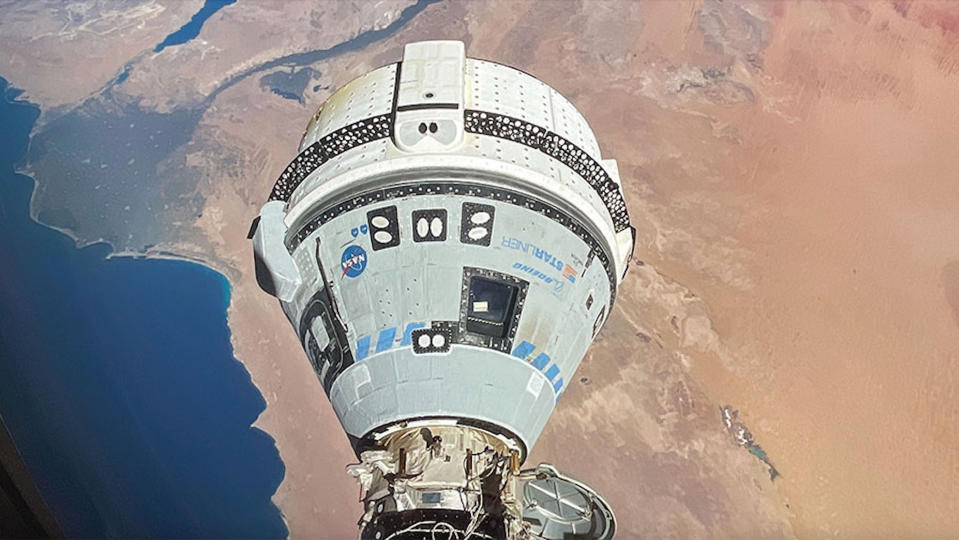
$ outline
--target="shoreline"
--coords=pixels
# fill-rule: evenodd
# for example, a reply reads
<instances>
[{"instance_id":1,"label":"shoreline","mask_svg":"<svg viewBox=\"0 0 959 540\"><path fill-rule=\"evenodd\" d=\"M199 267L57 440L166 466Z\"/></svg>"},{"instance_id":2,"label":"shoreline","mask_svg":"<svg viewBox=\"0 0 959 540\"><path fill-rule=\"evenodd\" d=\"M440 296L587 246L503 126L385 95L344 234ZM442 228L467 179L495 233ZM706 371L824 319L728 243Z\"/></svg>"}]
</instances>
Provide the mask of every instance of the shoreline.
<instances>
[{"instance_id":1,"label":"shoreline","mask_svg":"<svg viewBox=\"0 0 959 540\"><path fill-rule=\"evenodd\" d=\"M170 251L176 247L170 247L162 249L150 249L146 251L124 250L118 250L106 239L83 240L75 232L70 229L46 223L39 219L33 207L34 195L40 184L33 175L19 168L14 170L14 173L31 179L34 185L31 195L29 217L35 223L64 235L73 241L75 249L81 250L101 244L107 246L109 250L104 258L108 260L118 258L127 258L139 260L171 260L196 264L219 273L228 283L231 290L233 285L230 275L239 271L213 259L205 259L198 256L193 256Z\"/></svg>"},{"instance_id":2,"label":"shoreline","mask_svg":"<svg viewBox=\"0 0 959 540\"><path fill-rule=\"evenodd\" d=\"M104 259L127 258L146 260L152 259L163 260L174 260L192 263L203 266L220 274L226 279L231 289L233 285L232 276L240 271L214 258L206 259L198 255L188 255L175 252L176 246L172 245L156 249L152 247L146 251L128 250L119 250L109 241L103 238L91 239L83 239L74 231L68 228L46 223L39 218L39 213L36 204L36 195L42 184L27 167L25 162L13 168L13 173L30 179L33 185L31 192L28 211L29 217L35 223L64 235L73 241L75 249L81 250L99 244L108 246L108 252ZM29 153L36 130L32 128L25 154ZM35 107L43 114L43 109L28 100L17 100Z\"/></svg>"},{"instance_id":3,"label":"shoreline","mask_svg":"<svg viewBox=\"0 0 959 540\"><path fill-rule=\"evenodd\" d=\"M235 337L231 320L231 310L234 284L231 276L239 271L217 261L178 253L165 249L153 249L145 251L118 250L106 239L83 240L72 230L46 223L39 219L34 209L34 197L41 184L37 178L21 165L13 168L13 175L29 179L32 184L30 194L28 218L38 225L63 235L71 239L77 251L103 244L108 250L103 260L119 259L142 260L162 260L193 264L215 273L224 286L222 289L226 297L223 315L229 338L231 358L242 367L243 371L249 378L249 383L263 401L263 407L248 428L266 436L277 450L278 455L282 456L277 438L267 429L261 426L261 420L269 405L262 390L256 383L245 362L237 355ZM286 513L275 500L277 494L286 476L286 465L281 456L280 460L283 465L283 475L270 498L270 504L276 508L286 528L288 539L291 533ZM15 98L9 101L17 101L36 108L42 112L42 108L26 99ZM32 142L34 130L31 130L27 150ZM17 97L25 95L21 93Z\"/></svg>"},{"instance_id":4,"label":"shoreline","mask_svg":"<svg viewBox=\"0 0 959 540\"><path fill-rule=\"evenodd\" d=\"M266 398L247 366L237 355L236 338L230 316L234 298L234 280L239 271L222 262L175 252L177 247L152 248L144 251L118 250L106 239L83 240L75 231L46 223L39 219L34 207L35 196L43 184L29 169L26 159L36 131L36 121L27 134L21 155L10 162L9 177L4 180L10 184L7 189L24 191L30 190L26 201L17 202L19 208L25 202L27 206L25 214L16 218L37 226L56 235L62 235L72 240L72 245L64 245L61 249L81 251L86 248L105 249L101 261L117 259L146 260L150 259L173 261L199 266L202 272L210 274L219 289L212 297L219 297L221 303L211 310L220 314L213 323L224 325L228 359L224 356L222 360L235 362L242 371L237 372L247 385L245 392L252 390L257 401L251 403L255 416L248 424L244 421L239 422L239 428L248 432L255 440L264 438L275 453L278 466L277 476L270 479L276 486L267 494L271 513L275 512L282 524L285 537L289 537L291 533L287 516L276 500L276 495L286 476L287 466L281 457L277 440L271 432L259 424L268 405ZM10 84L5 78L0 78L5 86L1 98L9 104L34 110L38 120L44 109L28 99L23 91ZM91 254L100 256L99 251Z\"/></svg>"},{"instance_id":5,"label":"shoreline","mask_svg":"<svg viewBox=\"0 0 959 540\"><path fill-rule=\"evenodd\" d=\"M47 224L36 218L31 211L30 220L41 226L69 237L74 243L75 249L80 250L100 244L108 246L109 252L105 255L104 260L119 259L142 260L140 261L157 260L172 261L196 265L215 273L225 286L223 289L226 295L224 311L224 321L229 337L231 358L240 365L249 378L250 384L263 401L263 406L252 423L248 427L252 430L262 433L270 440L277 451L284 469L282 478L270 498L270 504L276 508L283 522L287 532L286 538L290 537L291 531L287 515L283 508L274 500L286 476L286 464L282 459L279 441L269 429L262 425L261 420L269 405L265 395L254 379L246 364L237 353L235 335L231 321L231 308L233 304L233 292L234 285L228 274L237 271L232 269L225 271L221 270L216 263L164 250L141 252L128 250L118 251L107 241L102 239L83 242L72 231ZM35 186L31 194L31 202L38 182L34 177L17 169L13 173L30 178Z\"/></svg>"},{"instance_id":6,"label":"shoreline","mask_svg":"<svg viewBox=\"0 0 959 540\"><path fill-rule=\"evenodd\" d=\"M224 311L224 321L229 337L231 358L240 365L249 378L250 384L263 401L263 408L248 428L262 433L270 440L280 456L284 469L283 477L277 485L277 489L271 495L271 503L278 511L288 532L286 538L290 538L290 528L286 513L274 499L286 475L286 465L283 461L278 440L271 431L261 425L261 420L269 405L265 395L254 379L246 364L236 353L235 335L231 321L231 308L233 301L233 283L226 272L222 271L213 264L198 258L193 258L167 251L148 252L116 251L110 243L104 240L91 241L83 243L70 231L46 224L31 215L30 219L41 226L55 231L71 238L78 250L101 244L108 246L110 251L105 255L104 260L119 259L142 260L140 261L157 260L172 261L196 265L215 273L225 286L223 289L226 295ZM17 170L15 173L30 177L36 185L36 179Z\"/></svg>"},{"instance_id":7,"label":"shoreline","mask_svg":"<svg viewBox=\"0 0 959 540\"><path fill-rule=\"evenodd\" d=\"M278 453L284 469L275 489L270 493L270 502L282 519L288 538L295 526L302 527L311 510L300 502L303 485L309 485L310 497L323 499L323 490L317 491L310 474L296 473L291 481L289 461L302 464L302 446L315 436L329 431L339 421L318 422L308 430L315 433L306 437L306 441L287 441L282 445L279 440L286 427L282 416L289 406L276 407L278 387L270 392L271 376L264 377L264 369L272 360L257 349L249 350L250 339L255 339L258 329L249 327L251 300L257 307L266 300L255 298L246 287L247 273L243 268L242 260L229 253L219 258L214 251L217 247L203 251L188 242L159 243L145 248L118 249L113 242L99 235L85 237L73 229L44 222L39 216L42 209L39 200L49 184L40 180L27 159L38 135L53 122L76 111L91 100L103 100L124 92L113 92L132 66L140 66L151 53L143 52L128 59L112 77L92 92L71 103L44 107L30 101L30 94L25 90L17 90L17 97L38 110L39 115L30 129L24 155L13 166L13 172L32 181L27 212L31 221L70 239L75 250L105 245L104 259L122 258L172 260L196 264L217 273L225 285L227 294L223 314L229 338L231 358L240 364L252 387L263 402L263 407L249 425L267 436ZM323 47L302 51L288 50L279 56L228 74L216 82L212 91L191 107L203 114L219 94L252 75L273 68L275 63L288 60L293 63L314 62L364 48L369 42L386 39L405 27L437 0L415 0L387 16L386 21ZM331 414L324 395L298 397L297 403L309 403L308 407L320 407L321 412ZM342 502L336 506L341 510L348 507L352 515L352 503ZM302 350L297 346L296 352L302 356ZM337 476L337 482L346 483Z\"/></svg>"}]
</instances>

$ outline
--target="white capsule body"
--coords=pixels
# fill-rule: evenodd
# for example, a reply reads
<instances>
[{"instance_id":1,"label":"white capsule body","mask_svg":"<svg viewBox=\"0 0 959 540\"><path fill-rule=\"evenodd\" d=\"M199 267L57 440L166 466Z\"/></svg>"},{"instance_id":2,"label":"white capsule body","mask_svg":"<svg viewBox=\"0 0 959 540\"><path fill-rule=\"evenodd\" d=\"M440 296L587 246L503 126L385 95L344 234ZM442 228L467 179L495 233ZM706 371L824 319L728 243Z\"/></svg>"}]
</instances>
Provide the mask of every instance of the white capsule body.
<instances>
[{"instance_id":1,"label":"white capsule body","mask_svg":"<svg viewBox=\"0 0 959 540\"><path fill-rule=\"evenodd\" d=\"M477 426L515 441L525 452L531 448L610 310L617 286L625 272L633 242L615 162L602 159L593 131L572 105L546 84L513 68L465 57L462 43L445 41L408 44L402 62L371 71L340 89L321 107L308 126L298 156L281 177L262 213L254 236L259 282L281 301L349 437L359 445L399 422L436 418Z\"/></svg>"}]
</instances>

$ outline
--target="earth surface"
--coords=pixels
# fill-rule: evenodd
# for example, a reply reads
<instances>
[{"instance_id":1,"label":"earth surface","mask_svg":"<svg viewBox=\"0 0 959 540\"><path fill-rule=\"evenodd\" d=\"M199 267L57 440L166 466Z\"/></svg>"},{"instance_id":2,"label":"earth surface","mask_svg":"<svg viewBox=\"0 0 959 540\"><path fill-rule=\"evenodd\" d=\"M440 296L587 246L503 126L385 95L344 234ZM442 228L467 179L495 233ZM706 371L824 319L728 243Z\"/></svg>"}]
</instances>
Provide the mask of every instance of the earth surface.
<instances>
[{"instance_id":1,"label":"earth surface","mask_svg":"<svg viewBox=\"0 0 959 540\"><path fill-rule=\"evenodd\" d=\"M737 1L517 1L412 3L402 0L324 2L240 1L210 14L196 36L177 45L156 46L204 7L200 0L123 2L0 1L0 74L41 109L23 170L37 181L30 211L38 221L73 235L78 245L108 241L115 256L173 257L195 261L222 272L233 286L228 318L234 351L268 405L254 424L272 436L287 471L273 498L294 537L344 538L356 535L357 487L342 469L355 459L306 357L274 300L256 287L246 233L278 174L292 157L309 117L335 89L372 68L399 60L406 42L428 39L462 39L469 55L515 66L556 87L585 114L605 155L617 159L637 239L634 259L611 318L591 349L528 461L547 461L594 486L612 503L621 538L959 537L959 115L959 3L878 1L781 3ZM751 431L752 443L736 438L739 428Z\"/></svg>"}]
</instances>

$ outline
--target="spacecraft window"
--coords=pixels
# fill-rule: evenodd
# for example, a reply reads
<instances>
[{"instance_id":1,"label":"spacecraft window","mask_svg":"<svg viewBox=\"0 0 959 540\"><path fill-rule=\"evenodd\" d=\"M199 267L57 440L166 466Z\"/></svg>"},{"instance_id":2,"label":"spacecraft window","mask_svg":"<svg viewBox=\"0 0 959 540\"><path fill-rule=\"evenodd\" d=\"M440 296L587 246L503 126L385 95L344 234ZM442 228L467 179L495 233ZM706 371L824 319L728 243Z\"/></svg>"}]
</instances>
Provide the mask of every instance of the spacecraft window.
<instances>
[{"instance_id":1,"label":"spacecraft window","mask_svg":"<svg viewBox=\"0 0 959 540\"><path fill-rule=\"evenodd\" d=\"M508 329L507 323L512 317L518 290L517 285L495 281L474 275L470 280L468 298L467 331L500 338L505 337Z\"/></svg>"},{"instance_id":2,"label":"spacecraft window","mask_svg":"<svg viewBox=\"0 0 959 540\"><path fill-rule=\"evenodd\" d=\"M490 245L495 215L495 209L492 205L464 202L462 206L461 236L460 241L467 244L486 246Z\"/></svg>"},{"instance_id":3,"label":"spacecraft window","mask_svg":"<svg viewBox=\"0 0 959 540\"><path fill-rule=\"evenodd\" d=\"M367 212L367 216L368 224L371 235L371 243L374 251L396 246L400 244L400 236L399 225L397 219L397 207L394 205L378 208Z\"/></svg>"},{"instance_id":4,"label":"spacecraft window","mask_svg":"<svg viewBox=\"0 0 959 540\"><path fill-rule=\"evenodd\" d=\"M412 211L413 233L413 238L414 242L425 242L446 241L446 233L447 209L425 209Z\"/></svg>"}]
</instances>

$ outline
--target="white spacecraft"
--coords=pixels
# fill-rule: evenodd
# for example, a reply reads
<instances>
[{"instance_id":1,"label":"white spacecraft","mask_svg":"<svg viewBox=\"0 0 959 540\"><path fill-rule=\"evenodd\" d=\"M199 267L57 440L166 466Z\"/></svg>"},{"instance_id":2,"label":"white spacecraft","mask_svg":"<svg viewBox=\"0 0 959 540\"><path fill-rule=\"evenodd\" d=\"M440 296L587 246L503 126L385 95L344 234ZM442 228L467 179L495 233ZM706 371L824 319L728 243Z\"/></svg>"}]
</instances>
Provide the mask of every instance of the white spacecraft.
<instances>
[{"instance_id":1,"label":"white spacecraft","mask_svg":"<svg viewBox=\"0 0 959 540\"><path fill-rule=\"evenodd\" d=\"M525 471L521 467L609 313L635 242L614 160L602 159L594 134L580 113L553 88L512 67L466 57L462 42L432 41L407 44L402 61L371 71L341 88L324 103L310 121L296 157L282 173L251 229L260 286L280 301L360 461L346 470L360 482L364 511L359 523L361 539L468 538L612 538L616 526L611 508L594 490L545 464Z\"/></svg>"}]
</instances>

